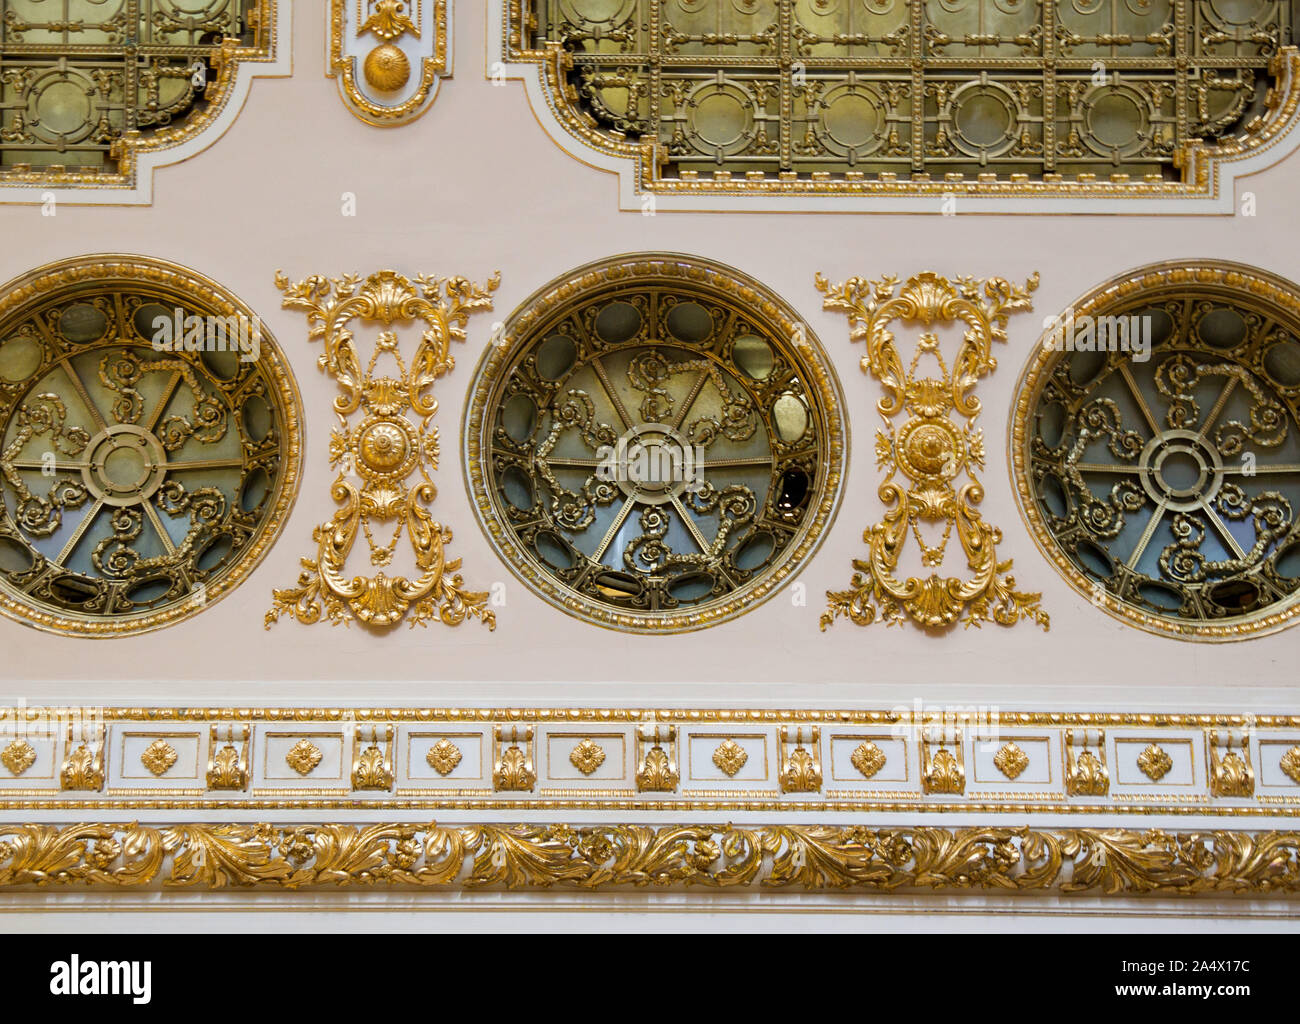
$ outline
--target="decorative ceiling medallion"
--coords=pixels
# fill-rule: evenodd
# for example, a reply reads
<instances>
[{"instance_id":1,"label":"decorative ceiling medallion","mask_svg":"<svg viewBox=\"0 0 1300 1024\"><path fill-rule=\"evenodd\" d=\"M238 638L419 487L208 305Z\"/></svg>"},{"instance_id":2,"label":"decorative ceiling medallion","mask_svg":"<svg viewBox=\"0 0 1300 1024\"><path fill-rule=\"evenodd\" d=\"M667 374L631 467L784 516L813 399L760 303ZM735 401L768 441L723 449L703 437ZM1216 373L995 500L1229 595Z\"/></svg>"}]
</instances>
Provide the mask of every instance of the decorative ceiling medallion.
<instances>
[{"instance_id":1,"label":"decorative ceiling medallion","mask_svg":"<svg viewBox=\"0 0 1300 1024\"><path fill-rule=\"evenodd\" d=\"M506 322L502 342L486 351L477 371L465 419L466 471L477 512L491 543L526 584L561 610L599 625L632 632L674 632L703 628L735 616L777 592L810 557L838 505L847 442L837 382L819 343L778 296L735 270L689 256L637 253L580 267L531 296Z\"/></svg>"},{"instance_id":2,"label":"decorative ceiling medallion","mask_svg":"<svg viewBox=\"0 0 1300 1024\"><path fill-rule=\"evenodd\" d=\"M1047 630L1050 617L1039 608L1040 595L1016 591L1010 562L997 560L1000 529L983 521L977 509L985 491L974 470L984 468L984 432L973 425L983 406L972 390L997 367L992 342L1005 342L1008 317L1033 309L1029 295L1038 285L1037 273L1021 288L1003 279L945 278L929 272L914 276L901 286L895 276L876 281L854 278L836 286L817 274L816 285L825 296L824 308L844 313L850 322L851 340L867 343L862 369L880 382L887 394L876 403L886 425L876 433L876 461L886 472L877 494L887 507L883 520L863 534L871 550L868 560L856 560L850 590L828 593L828 610L820 617L823 631L842 615L862 626L881 618L893 626L909 617L924 628L943 629L962 619L965 628L991 620L1008 627L1026 617ZM942 567L954 526L970 572L968 579L938 575L901 579L895 574L909 534L914 537L924 566ZM896 323L919 331L915 353L905 366L892 329ZM942 356L940 330L964 329L951 369ZM908 417L896 430L893 420L902 412ZM907 479L905 488L893 479L899 472Z\"/></svg>"},{"instance_id":3,"label":"decorative ceiling medallion","mask_svg":"<svg viewBox=\"0 0 1300 1024\"><path fill-rule=\"evenodd\" d=\"M174 766L178 758L178 754L174 747L165 740L160 738L152 742L142 753L140 757L141 764L156 777L161 777Z\"/></svg>"},{"instance_id":4,"label":"decorative ceiling medallion","mask_svg":"<svg viewBox=\"0 0 1300 1024\"><path fill-rule=\"evenodd\" d=\"M1217 260L1141 267L1092 290L1053 321L1024 369L1012 420L1010 446L1019 504L1040 547L1075 589L1096 606L1141 629L1189 640L1237 640L1281 629L1300 615L1300 389L1300 286L1262 271Z\"/></svg>"},{"instance_id":5,"label":"decorative ceiling medallion","mask_svg":"<svg viewBox=\"0 0 1300 1024\"><path fill-rule=\"evenodd\" d=\"M569 759L571 764L584 775L590 775L599 769L606 759L606 755L604 749L594 741L588 738L583 740L572 749Z\"/></svg>"},{"instance_id":6,"label":"decorative ceiling medallion","mask_svg":"<svg viewBox=\"0 0 1300 1024\"><path fill-rule=\"evenodd\" d=\"M340 423L330 437L330 466L339 472L330 494L341 507L330 521L316 527L317 556L301 560L304 569L295 588L273 591L274 604L265 619L267 629L284 613L308 625L325 618L335 625L356 620L374 628L390 628L408 616L411 628L435 619L454 627L474 616L494 630L495 614L488 606L488 594L464 590L459 559L447 561L445 547L452 539L452 530L433 519L428 508L438 494L431 475L440 455L439 432L431 423L439 405L430 387L454 368L451 341L465 342L465 327L472 314L490 310L499 275L481 287L461 277L441 278L419 275L413 281L390 270L368 276L310 277L296 284L277 272L276 284L285 295L283 307L304 312L310 324L309 339L324 342L318 366L335 378L342 393L333 404ZM346 574L347 562L359 532L365 535L371 564L381 569L372 577ZM382 328L364 370L350 325L357 321ZM393 563L404 530L410 543L416 576L388 575L381 568ZM400 332L421 331L410 366L402 358ZM372 528L392 533L377 539ZM348 481L349 473L361 478L358 485ZM380 375L381 357L386 371L397 376Z\"/></svg>"},{"instance_id":7,"label":"decorative ceiling medallion","mask_svg":"<svg viewBox=\"0 0 1300 1024\"><path fill-rule=\"evenodd\" d=\"M623 208L816 210L829 208L900 212L1228 212L1234 201L1233 179L1268 167L1295 146L1300 55L1292 45L1289 4L1265 0L1229 16L1215 0L1023 4L999 0L843 2L788 0L612 0L598 4L492 0L488 35L498 48L493 76L523 78L533 107L554 139L585 163L619 173Z\"/></svg>"},{"instance_id":8,"label":"decorative ceiling medallion","mask_svg":"<svg viewBox=\"0 0 1300 1024\"><path fill-rule=\"evenodd\" d=\"M463 756L459 748L448 739L443 738L431 747L426 755L426 762L443 777L447 776L459 765Z\"/></svg>"},{"instance_id":9,"label":"decorative ceiling medallion","mask_svg":"<svg viewBox=\"0 0 1300 1024\"><path fill-rule=\"evenodd\" d=\"M432 105L442 78L451 76L449 0L329 0L329 76L337 78L344 103L353 114L367 123L385 127L403 125L419 117Z\"/></svg>"},{"instance_id":10,"label":"decorative ceiling medallion","mask_svg":"<svg viewBox=\"0 0 1300 1024\"><path fill-rule=\"evenodd\" d=\"M1281 769L1293 782L1300 784L1300 744L1290 748L1280 759L1279 765Z\"/></svg>"},{"instance_id":11,"label":"decorative ceiling medallion","mask_svg":"<svg viewBox=\"0 0 1300 1024\"><path fill-rule=\"evenodd\" d=\"M712 757L713 764L728 777L734 777L744 766L748 760L748 755L744 748L728 737L715 750Z\"/></svg>"},{"instance_id":12,"label":"decorative ceiling medallion","mask_svg":"<svg viewBox=\"0 0 1300 1024\"><path fill-rule=\"evenodd\" d=\"M1173 763L1169 754L1156 744L1151 743L1137 756L1137 765L1144 774L1153 781L1159 781L1172 769Z\"/></svg>"},{"instance_id":13,"label":"decorative ceiling medallion","mask_svg":"<svg viewBox=\"0 0 1300 1024\"><path fill-rule=\"evenodd\" d=\"M886 754L873 742L865 740L855 748L850 759L853 766L865 779L870 779L883 768L887 760Z\"/></svg>"},{"instance_id":14,"label":"decorative ceiling medallion","mask_svg":"<svg viewBox=\"0 0 1300 1024\"><path fill-rule=\"evenodd\" d=\"M142 257L109 254L77 258L38 269L0 289L0 490L5 512L0 528L0 611L35 627L84 637L136 634L186 619L226 594L259 563L286 518L295 495L301 459L300 411L296 386L273 338L249 308L215 282L174 264Z\"/></svg>"},{"instance_id":15,"label":"decorative ceiling medallion","mask_svg":"<svg viewBox=\"0 0 1300 1024\"><path fill-rule=\"evenodd\" d=\"M310 774L320 763L323 757L322 751L308 739L304 738L295 743L286 754L285 760L287 765L294 771L303 776Z\"/></svg>"},{"instance_id":16,"label":"decorative ceiling medallion","mask_svg":"<svg viewBox=\"0 0 1300 1024\"><path fill-rule=\"evenodd\" d=\"M37 756L35 749L26 741L21 739L15 739L8 744L0 755L0 761L13 776L21 776L35 763Z\"/></svg>"},{"instance_id":17,"label":"decorative ceiling medallion","mask_svg":"<svg viewBox=\"0 0 1300 1024\"><path fill-rule=\"evenodd\" d=\"M278 0L137 0L130 4L106 4L96 0L65 0L57 4L28 0L10 0L0 5L0 68L0 202L46 203L51 199L79 203L150 203L154 169L191 158L215 141L233 122L246 101L254 77L282 77L291 74L291 3Z\"/></svg>"},{"instance_id":18,"label":"decorative ceiling medallion","mask_svg":"<svg viewBox=\"0 0 1300 1024\"><path fill-rule=\"evenodd\" d=\"M1007 778L1013 781L1019 777L1029 765L1029 756L1014 742L1008 742L1002 746L994 756L993 761L996 768Z\"/></svg>"}]
</instances>

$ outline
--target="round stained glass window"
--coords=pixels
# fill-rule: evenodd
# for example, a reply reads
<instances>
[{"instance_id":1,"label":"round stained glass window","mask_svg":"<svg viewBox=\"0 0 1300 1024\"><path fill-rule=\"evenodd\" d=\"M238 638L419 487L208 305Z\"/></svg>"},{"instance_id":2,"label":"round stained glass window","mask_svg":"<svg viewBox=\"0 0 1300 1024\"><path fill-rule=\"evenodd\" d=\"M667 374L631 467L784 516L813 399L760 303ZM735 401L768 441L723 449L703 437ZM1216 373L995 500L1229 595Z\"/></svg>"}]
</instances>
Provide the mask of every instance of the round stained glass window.
<instances>
[{"instance_id":1,"label":"round stained glass window","mask_svg":"<svg viewBox=\"0 0 1300 1024\"><path fill-rule=\"evenodd\" d=\"M0 296L0 493L5 511L0 526L0 609L30 625L74 635L107 636L142 632L186 618L222 596L257 564L286 518L296 490L301 454L300 413L296 387L274 341L247 307L213 282L169 263L132 256L106 255L80 258L44 267L5 287Z\"/></svg>"},{"instance_id":2,"label":"round stained glass window","mask_svg":"<svg viewBox=\"0 0 1300 1024\"><path fill-rule=\"evenodd\" d=\"M490 539L526 584L564 610L604 626L642 632L690 631L729 618L772 594L809 557L834 513L843 472L846 442L838 386L818 342L779 297L734 270L689 257L645 253L582 267L543 289L517 310L478 367L465 422L467 474L477 511Z\"/></svg>"},{"instance_id":3,"label":"round stained glass window","mask_svg":"<svg viewBox=\"0 0 1300 1024\"><path fill-rule=\"evenodd\" d=\"M1019 500L1040 545L1073 585L1099 606L1143 628L1188 639L1233 640L1283 627L1300 611L1300 373L1300 288L1284 280L1244 266L1208 261L1139 269L1088 294L1049 326L1023 377L1012 425L1012 455Z\"/></svg>"}]
</instances>

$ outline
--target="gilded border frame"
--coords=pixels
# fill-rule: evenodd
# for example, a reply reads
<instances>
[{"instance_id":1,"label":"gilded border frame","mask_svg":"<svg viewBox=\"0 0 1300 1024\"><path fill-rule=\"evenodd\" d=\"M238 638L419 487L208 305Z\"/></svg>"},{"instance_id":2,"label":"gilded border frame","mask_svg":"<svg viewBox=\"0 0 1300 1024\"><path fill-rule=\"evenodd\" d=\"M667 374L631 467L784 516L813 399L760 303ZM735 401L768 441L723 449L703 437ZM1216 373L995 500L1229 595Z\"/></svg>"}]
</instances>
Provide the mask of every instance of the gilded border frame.
<instances>
[{"instance_id":1,"label":"gilded border frame","mask_svg":"<svg viewBox=\"0 0 1300 1024\"><path fill-rule=\"evenodd\" d=\"M920 890L1115 897L1228 895L1286 899L1300 894L1300 831L1170 833L1156 829L1046 829L1004 826L871 828L851 825L602 825L572 828L562 824L444 826L387 821L366 826L346 824L94 824L0 826L0 892L60 888L117 890L246 888L286 892L315 888L581 890L654 887L661 890L727 891L834 890L896 894Z\"/></svg>"}]
</instances>

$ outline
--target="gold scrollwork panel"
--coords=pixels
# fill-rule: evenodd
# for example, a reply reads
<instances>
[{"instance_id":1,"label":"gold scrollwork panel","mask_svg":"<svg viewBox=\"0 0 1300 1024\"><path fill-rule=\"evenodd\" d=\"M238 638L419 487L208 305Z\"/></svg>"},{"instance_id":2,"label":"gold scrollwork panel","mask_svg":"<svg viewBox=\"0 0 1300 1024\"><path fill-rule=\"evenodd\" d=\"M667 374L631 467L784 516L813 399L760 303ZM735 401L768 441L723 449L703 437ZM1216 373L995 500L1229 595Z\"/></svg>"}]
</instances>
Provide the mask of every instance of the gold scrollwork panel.
<instances>
[{"instance_id":1,"label":"gold scrollwork panel","mask_svg":"<svg viewBox=\"0 0 1300 1024\"><path fill-rule=\"evenodd\" d=\"M819 274L816 280L827 310L842 312L850 322L851 340L867 343L861 369L881 383L886 395L876 403L885 425L876 432L876 462L886 473L878 493L887 508L883 519L864 533L870 558L856 561L850 589L828 593L828 608L820 620L823 631L842 616L861 626L881 618L892 626L910 618L927 629L943 629L961 620L966 628L990 620L1007 627L1027 618L1047 630L1050 617L1039 607L1040 595L1018 591L1008 562L997 558L1000 529L984 520L977 510L985 491L976 473L985 467L984 433L974 425L983 405L973 392L978 382L996 368L993 342L1006 342L1009 316L1033 309L1030 294L1038 285L1037 273L1022 287L1003 279L947 278L928 271L901 283L894 276L875 281L856 278L834 285ZM969 576L900 577L899 564L910 536L914 539L923 567L942 567L954 530L965 556ZM951 366L944 360L940 332L943 328L962 332ZM918 333L911 360L901 352L893 329L899 325Z\"/></svg>"},{"instance_id":2,"label":"gold scrollwork panel","mask_svg":"<svg viewBox=\"0 0 1300 1024\"><path fill-rule=\"evenodd\" d=\"M317 363L340 387L333 406L339 422L329 439L329 466L339 472L330 493L340 507L331 520L315 527L316 557L302 559L303 571L295 587L273 591L273 606L264 619L268 630L284 613L307 625L325 619L336 625L357 622L385 630L406 619L411 627L436 619L451 627L475 617L494 630L495 618L487 593L466 590L459 560L446 558L452 529L434 520L428 508L438 493L432 477L441 454L439 430L432 424L439 405L430 388L455 367L451 341L464 342L469 317L492 308L491 294L500 283L497 275L481 287L462 277L406 277L388 269L369 275L313 276L296 283L277 273L285 308L301 311L310 322L309 339L324 343ZM374 575L349 575L346 563L359 536L364 537ZM369 360L363 363L351 326L356 321L380 328ZM394 563L404 534L413 554L413 576L382 571ZM420 332L410 364L402 358L401 333L412 329Z\"/></svg>"}]
</instances>

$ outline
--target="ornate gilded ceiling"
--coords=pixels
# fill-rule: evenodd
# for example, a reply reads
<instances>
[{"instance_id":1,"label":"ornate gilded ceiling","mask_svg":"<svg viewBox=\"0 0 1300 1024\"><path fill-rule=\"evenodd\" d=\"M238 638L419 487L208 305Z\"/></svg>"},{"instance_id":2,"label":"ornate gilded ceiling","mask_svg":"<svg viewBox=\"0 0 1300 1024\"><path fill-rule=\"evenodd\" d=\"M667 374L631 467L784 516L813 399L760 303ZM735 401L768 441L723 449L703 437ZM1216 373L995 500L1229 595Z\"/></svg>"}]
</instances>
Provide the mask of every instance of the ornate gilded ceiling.
<instances>
[{"instance_id":1,"label":"ornate gilded ceiling","mask_svg":"<svg viewBox=\"0 0 1300 1024\"><path fill-rule=\"evenodd\" d=\"M44 207L0 210L14 281L0 289L0 613L47 636L9 625L13 707L0 707L0 890L48 884L131 890L164 904L159 887L564 888L846 889L1289 897L1300 891L1300 734L1275 637L1300 614L1300 285L1259 268L1282 266L1299 68L1291 4L1260 0L503 0L461 12L461 43L488 22L484 72L450 86L454 0L335 0L312 10L295 82L250 94L252 77L293 71L288 0L0 0L0 202ZM62 211L61 203L150 204L153 170L197 156L246 110L247 134L171 173L177 188L156 209ZM1112 217L939 219L965 213L1242 213L1198 222ZM589 188L592 167L620 175L622 213ZM246 597L196 619L271 557ZM293 545L272 550L310 473ZM1196 649L1174 640L1251 640L1249 647ZM1131 705L1104 697L1110 687L1143 687ZM550 150L531 117L582 162Z\"/></svg>"}]
</instances>

